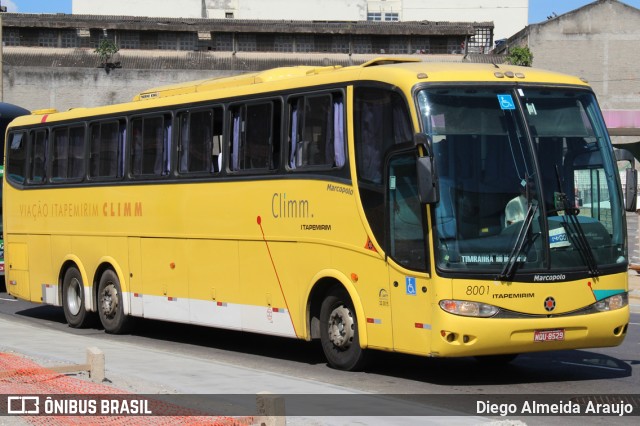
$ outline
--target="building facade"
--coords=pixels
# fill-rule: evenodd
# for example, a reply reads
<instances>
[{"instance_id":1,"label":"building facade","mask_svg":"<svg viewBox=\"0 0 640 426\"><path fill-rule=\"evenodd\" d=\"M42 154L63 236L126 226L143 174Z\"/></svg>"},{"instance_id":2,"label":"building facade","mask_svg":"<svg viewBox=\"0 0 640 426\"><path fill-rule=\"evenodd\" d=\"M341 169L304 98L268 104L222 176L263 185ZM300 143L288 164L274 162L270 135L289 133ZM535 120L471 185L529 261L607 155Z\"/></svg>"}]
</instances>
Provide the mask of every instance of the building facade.
<instances>
[{"instance_id":1,"label":"building facade","mask_svg":"<svg viewBox=\"0 0 640 426\"><path fill-rule=\"evenodd\" d=\"M94 0L72 0L72 14L91 15L120 15L154 17L227 19L258 20L304 20L327 21L422 21L445 22L493 22L495 27L494 39L508 38L527 24L529 0L386 0L197 0L182 0L178 2L171 0L111 0L107 2L98 2Z\"/></svg>"},{"instance_id":2,"label":"building facade","mask_svg":"<svg viewBox=\"0 0 640 426\"><path fill-rule=\"evenodd\" d=\"M640 62L640 10L616 0L598 0L583 7L540 23L531 25L518 32L496 51L496 53L507 53L512 46L528 46L533 55L533 66L580 76L586 79L595 90L609 128L615 143L625 143L637 141L640 137L640 80L637 66ZM640 159L640 148L635 156Z\"/></svg>"},{"instance_id":3,"label":"building facade","mask_svg":"<svg viewBox=\"0 0 640 426\"><path fill-rule=\"evenodd\" d=\"M472 38L480 33L492 34L493 23L438 22L302 21L189 18L162 18L65 14L47 15L3 13L4 64L3 75L4 100L29 109L87 107L128 101L137 93L154 86L294 65L358 65L376 57L395 55L412 55L426 61L497 61L489 55L472 53L480 47L472 45ZM110 60L106 68L96 50L105 40L115 43L120 49Z\"/></svg>"}]
</instances>

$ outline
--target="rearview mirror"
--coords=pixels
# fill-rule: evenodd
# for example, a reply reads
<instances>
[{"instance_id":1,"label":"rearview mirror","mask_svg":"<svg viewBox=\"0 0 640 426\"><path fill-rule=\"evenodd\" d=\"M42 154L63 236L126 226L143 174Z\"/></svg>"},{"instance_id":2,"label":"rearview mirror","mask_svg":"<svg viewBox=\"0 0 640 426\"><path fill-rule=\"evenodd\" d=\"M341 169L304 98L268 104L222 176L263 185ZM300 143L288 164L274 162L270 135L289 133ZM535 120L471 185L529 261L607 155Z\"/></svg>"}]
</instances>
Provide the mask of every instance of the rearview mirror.
<instances>
[{"instance_id":1,"label":"rearview mirror","mask_svg":"<svg viewBox=\"0 0 640 426\"><path fill-rule=\"evenodd\" d=\"M623 167L619 164L618 167L621 168L628 167L625 172L626 182L624 194L624 209L629 212L634 212L637 210L638 184L637 171L635 168L635 158L632 152L626 149L614 148L615 159L618 163L623 162L629 163Z\"/></svg>"},{"instance_id":2,"label":"rearview mirror","mask_svg":"<svg viewBox=\"0 0 640 426\"><path fill-rule=\"evenodd\" d=\"M637 189L638 184L637 179L637 170L633 169L626 169L626 175L625 198L625 210L631 212L635 212L637 209L637 198L638 194Z\"/></svg>"},{"instance_id":3,"label":"rearview mirror","mask_svg":"<svg viewBox=\"0 0 640 426\"><path fill-rule=\"evenodd\" d=\"M439 184L430 142L426 134L417 132L414 136L414 144L416 148L416 167L418 190L418 195L422 204L435 204L439 202Z\"/></svg>"}]
</instances>

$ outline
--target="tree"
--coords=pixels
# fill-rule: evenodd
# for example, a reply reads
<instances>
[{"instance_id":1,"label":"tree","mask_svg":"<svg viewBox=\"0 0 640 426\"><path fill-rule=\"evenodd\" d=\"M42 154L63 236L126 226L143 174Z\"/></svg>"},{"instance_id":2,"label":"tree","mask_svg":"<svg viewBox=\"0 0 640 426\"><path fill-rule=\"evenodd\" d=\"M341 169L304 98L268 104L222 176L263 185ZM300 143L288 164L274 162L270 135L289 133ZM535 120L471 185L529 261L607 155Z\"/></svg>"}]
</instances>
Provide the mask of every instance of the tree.
<instances>
[{"instance_id":1,"label":"tree","mask_svg":"<svg viewBox=\"0 0 640 426\"><path fill-rule=\"evenodd\" d=\"M506 58L509 63L513 65L527 66L528 67L532 66L533 59L533 55L528 47L513 47L509 49L509 52Z\"/></svg>"},{"instance_id":2,"label":"tree","mask_svg":"<svg viewBox=\"0 0 640 426\"><path fill-rule=\"evenodd\" d=\"M99 45L95 51L99 56L101 60L101 64L106 67L110 61L111 57L119 51L118 46L114 42L106 38L101 40Z\"/></svg>"}]
</instances>

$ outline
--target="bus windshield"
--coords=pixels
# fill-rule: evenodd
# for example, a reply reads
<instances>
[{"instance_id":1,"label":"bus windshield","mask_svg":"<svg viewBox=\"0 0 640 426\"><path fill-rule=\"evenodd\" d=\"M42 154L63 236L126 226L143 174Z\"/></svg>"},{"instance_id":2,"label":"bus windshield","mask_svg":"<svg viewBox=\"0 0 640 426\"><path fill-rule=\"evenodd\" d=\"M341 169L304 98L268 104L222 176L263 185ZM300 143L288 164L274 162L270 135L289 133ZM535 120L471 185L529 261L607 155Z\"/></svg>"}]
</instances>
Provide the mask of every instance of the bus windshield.
<instances>
[{"instance_id":1,"label":"bus windshield","mask_svg":"<svg viewBox=\"0 0 640 426\"><path fill-rule=\"evenodd\" d=\"M440 185L440 202L435 206L436 264L441 271L464 271L495 274L498 278L512 278L512 273L573 272L596 276L605 268L626 265L624 214L618 179L606 130L593 94L589 91L567 88L522 87L514 90L503 87L456 87L423 89L417 95L423 129L432 140Z\"/></svg>"}]
</instances>

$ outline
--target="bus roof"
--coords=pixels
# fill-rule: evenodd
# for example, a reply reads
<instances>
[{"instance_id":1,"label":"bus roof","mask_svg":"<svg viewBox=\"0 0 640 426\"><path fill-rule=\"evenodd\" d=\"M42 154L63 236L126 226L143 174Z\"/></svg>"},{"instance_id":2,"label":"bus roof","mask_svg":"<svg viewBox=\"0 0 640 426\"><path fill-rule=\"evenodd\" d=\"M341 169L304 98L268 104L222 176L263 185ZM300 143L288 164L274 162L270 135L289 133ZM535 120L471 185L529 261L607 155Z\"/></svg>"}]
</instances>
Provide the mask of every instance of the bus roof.
<instances>
[{"instance_id":1,"label":"bus roof","mask_svg":"<svg viewBox=\"0 0 640 426\"><path fill-rule=\"evenodd\" d=\"M439 63L423 62L418 58L381 57L360 65L347 67L335 66L316 67L312 66L300 66L277 68L259 72L180 83L153 88L140 93L133 98L132 102L92 108L75 108L65 112L57 112L53 110L34 111L31 116L21 117L14 121L14 125L24 125L65 120L96 115L109 114L188 103L205 101L209 99L226 99L259 93L268 93L274 91L361 80L386 82L409 91L417 82L465 82L554 84L561 85L588 86L584 80L568 75L534 68L505 65L470 63Z\"/></svg>"}]
</instances>

